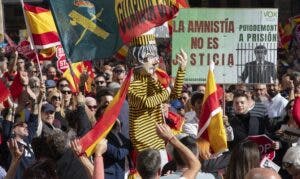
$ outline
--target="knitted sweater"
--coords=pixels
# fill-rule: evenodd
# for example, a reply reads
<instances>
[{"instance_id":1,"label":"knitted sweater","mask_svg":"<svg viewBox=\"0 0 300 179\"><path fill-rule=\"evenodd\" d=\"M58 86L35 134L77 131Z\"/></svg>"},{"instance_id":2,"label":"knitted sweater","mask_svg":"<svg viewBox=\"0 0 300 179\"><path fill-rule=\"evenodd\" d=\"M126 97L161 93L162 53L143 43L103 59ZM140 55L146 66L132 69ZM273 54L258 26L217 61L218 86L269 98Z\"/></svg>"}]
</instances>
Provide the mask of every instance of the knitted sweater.
<instances>
[{"instance_id":1,"label":"knitted sweater","mask_svg":"<svg viewBox=\"0 0 300 179\"><path fill-rule=\"evenodd\" d=\"M159 82L154 80L150 75L146 75L135 72L134 74L134 78L130 85L128 94L129 108L129 128L129 135L135 149L139 152L143 150L148 148L159 149L165 149L164 141L157 136L156 131L156 123L162 123L163 121L162 113L161 108L161 104L169 99L168 91L164 88L162 86ZM177 75L174 87L171 93L170 98L179 98L181 95L183 83L184 81L185 71L179 69Z\"/></svg>"}]
</instances>

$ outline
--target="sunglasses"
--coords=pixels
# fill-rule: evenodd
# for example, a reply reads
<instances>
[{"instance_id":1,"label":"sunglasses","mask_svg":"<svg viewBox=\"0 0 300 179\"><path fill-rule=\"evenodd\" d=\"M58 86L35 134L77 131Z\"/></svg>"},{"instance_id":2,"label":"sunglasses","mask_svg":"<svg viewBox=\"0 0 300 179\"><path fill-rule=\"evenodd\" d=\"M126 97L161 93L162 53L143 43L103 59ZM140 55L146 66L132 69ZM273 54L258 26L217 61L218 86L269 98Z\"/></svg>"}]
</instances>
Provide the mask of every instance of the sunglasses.
<instances>
[{"instance_id":1,"label":"sunglasses","mask_svg":"<svg viewBox=\"0 0 300 179\"><path fill-rule=\"evenodd\" d=\"M66 87L70 84L59 84L60 87Z\"/></svg>"},{"instance_id":2,"label":"sunglasses","mask_svg":"<svg viewBox=\"0 0 300 179\"><path fill-rule=\"evenodd\" d=\"M286 169L292 167L294 165L292 163L284 162L283 161L282 166L285 170Z\"/></svg>"},{"instance_id":3,"label":"sunglasses","mask_svg":"<svg viewBox=\"0 0 300 179\"><path fill-rule=\"evenodd\" d=\"M49 111L45 113L47 114L51 114L51 115L55 113L54 111Z\"/></svg>"},{"instance_id":4,"label":"sunglasses","mask_svg":"<svg viewBox=\"0 0 300 179\"><path fill-rule=\"evenodd\" d=\"M27 124L25 123L22 123L15 125L15 127L27 127Z\"/></svg>"},{"instance_id":5,"label":"sunglasses","mask_svg":"<svg viewBox=\"0 0 300 179\"><path fill-rule=\"evenodd\" d=\"M115 70L114 73L120 74L126 71L124 70Z\"/></svg>"},{"instance_id":6,"label":"sunglasses","mask_svg":"<svg viewBox=\"0 0 300 179\"><path fill-rule=\"evenodd\" d=\"M88 105L88 107L90 110L95 109L97 109L97 106L96 105L92 106Z\"/></svg>"},{"instance_id":7,"label":"sunglasses","mask_svg":"<svg viewBox=\"0 0 300 179\"><path fill-rule=\"evenodd\" d=\"M61 91L62 94L66 95L67 94L71 94L71 91Z\"/></svg>"},{"instance_id":8,"label":"sunglasses","mask_svg":"<svg viewBox=\"0 0 300 179\"><path fill-rule=\"evenodd\" d=\"M50 99L55 100L59 100L62 99L58 96L54 96Z\"/></svg>"},{"instance_id":9,"label":"sunglasses","mask_svg":"<svg viewBox=\"0 0 300 179\"><path fill-rule=\"evenodd\" d=\"M96 84L101 85L106 82L104 81L95 81Z\"/></svg>"}]
</instances>

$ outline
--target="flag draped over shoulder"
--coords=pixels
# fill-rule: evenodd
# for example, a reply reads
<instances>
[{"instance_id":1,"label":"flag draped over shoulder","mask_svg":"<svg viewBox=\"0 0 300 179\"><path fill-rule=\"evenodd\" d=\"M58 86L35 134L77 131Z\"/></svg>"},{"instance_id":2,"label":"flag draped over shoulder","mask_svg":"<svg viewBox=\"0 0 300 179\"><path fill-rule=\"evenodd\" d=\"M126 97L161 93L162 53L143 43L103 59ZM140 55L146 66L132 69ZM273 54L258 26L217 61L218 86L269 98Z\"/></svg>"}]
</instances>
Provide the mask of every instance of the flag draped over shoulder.
<instances>
[{"instance_id":1,"label":"flag draped over shoulder","mask_svg":"<svg viewBox=\"0 0 300 179\"><path fill-rule=\"evenodd\" d=\"M60 44L60 43L56 27L50 10L35 6L30 5L25 3L24 6L24 10L26 17L28 25L32 35L33 42L36 48L41 49L52 47Z\"/></svg>"},{"instance_id":2,"label":"flag draped over shoulder","mask_svg":"<svg viewBox=\"0 0 300 179\"><path fill-rule=\"evenodd\" d=\"M94 76L92 70L92 62L90 61L84 61L82 62L72 63L70 68L69 68L63 73L63 77L67 79L69 81L71 90L74 93L78 92L78 86L80 82L80 77L85 71L88 75L87 80L85 86L85 90L86 92L90 92L91 90L91 86Z\"/></svg>"},{"instance_id":3,"label":"flag draped over shoulder","mask_svg":"<svg viewBox=\"0 0 300 179\"><path fill-rule=\"evenodd\" d=\"M80 139L80 144L82 145L83 151L87 154L85 155L90 156L94 151L96 144L104 138L105 138L113 126L116 120L126 96L130 83L131 77L133 73L133 70L129 70L131 71L127 74L127 76L120 89L108 106L105 110L104 114L103 115L98 121L92 130L91 130L84 136Z\"/></svg>"},{"instance_id":4,"label":"flag draped over shoulder","mask_svg":"<svg viewBox=\"0 0 300 179\"><path fill-rule=\"evenodd\" d=\"M154 27L162 25L165 22L173 18L178 12L180 4L181 4L187 0L138 0L134 1L130 0L109 0L105 1L93 0L75 0L71 1L51 0L50 1L51 8L63 47L68 58L74 62L84 59L91 59L91 60L109 57L113 56L123 45L129 42L134 38L148 31Z\"/></svg>"},{"instance_id":5,"label":"flag draped over shoulder","mask_svg":"<svg viewBox=\"0 0 300 179\"><path fill-rule=\"evenodd\" d=\"M209 68L206 85L206 88L202 106L199 123L199 130L198 137L200 137L206 140L210 143L210 146L214 153L220 153L226 150L227 148L227 142L225 129L223 123L222 114L222 110L220 106L218 94L213 71L213 64L211 64Z\"/></svg>"}]
</instances>

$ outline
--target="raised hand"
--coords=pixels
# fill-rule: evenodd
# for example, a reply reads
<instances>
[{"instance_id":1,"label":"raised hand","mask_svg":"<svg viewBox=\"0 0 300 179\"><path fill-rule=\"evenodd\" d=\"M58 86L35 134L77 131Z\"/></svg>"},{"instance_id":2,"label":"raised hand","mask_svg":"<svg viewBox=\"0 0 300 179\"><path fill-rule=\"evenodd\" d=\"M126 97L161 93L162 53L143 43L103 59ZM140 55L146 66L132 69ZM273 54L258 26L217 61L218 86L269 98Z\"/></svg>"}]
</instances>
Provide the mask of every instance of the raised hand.
<instances>
[{"instance_id":1,"label":"raised hand","mask_svg":"<svg viewBox=\"0 0 300 179\"><path fill-rule=\"evenodd\" d=\"M176 58L180 66L181 70L185 70L187 63L187 56L186 52L182 49L181 48L180 53L179 52L176 56Z\"/></svg>"},{"instance_id":2,"label":"raised hand","mask_svg":"<svg viewBox=\"0 0 300 179\"><path fill-rule=\"evenodd\" d=\"M21 157L24 151L24 147L18 145L18 143L16 139L12 138L7 142L7 143L9 150L12 156L12 160L19 160Z\"/></svg>"},{"instance_id":3,"label":"raised hand","mask_svg":"<svg viewBox=\"0 0 300 179\"><path fill-rule=\"evenodd\" d=\"M97 156L101 156L106 152L107 148L107 139L102 139L101 141L97 143L95 150L95 155Z\"/></svg>"},{"instance_id":4,"label":"raised hand","mask_svg":"<svg viewBox=\"0 0 300 179\"><path fill-rule=\"evenodd\" d=\"M75 154L79 156L82 152L82 147L79 141L79 139L73 139L75 140L71 141L71 146L72 150L76 153Z\"/></svg>"}]
</instances>

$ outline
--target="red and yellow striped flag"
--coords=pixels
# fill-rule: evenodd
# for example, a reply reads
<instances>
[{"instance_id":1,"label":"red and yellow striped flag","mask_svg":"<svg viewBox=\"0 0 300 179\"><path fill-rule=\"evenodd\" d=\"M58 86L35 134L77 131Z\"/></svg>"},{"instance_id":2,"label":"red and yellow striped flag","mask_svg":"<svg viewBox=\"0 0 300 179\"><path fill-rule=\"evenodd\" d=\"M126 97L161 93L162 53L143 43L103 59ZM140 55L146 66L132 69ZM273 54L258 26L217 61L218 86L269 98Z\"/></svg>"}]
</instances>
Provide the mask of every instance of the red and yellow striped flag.
<instances>
[{"instance_id":1,"label":"red and yellow striped flag","mask_svg":"<svg viewBox=\"0 0 300 179\"><path fill-rule=\"evenodd\" d=\"M223 123L222 114L222 110L220 105L219 100L217 89L217 85L216 85L213 71L214 65L215 64L211 64L209 68L206 85L206 88L202 106L201 111L199 123L199 130L198 137L200 137L208 141L213 152L214 153L220 153L226 150L227 150L227 141L225 129Z\"/></svg>"},{"instance_id":2,"label":"red and yellow striped flag","mask_svg":"<svg viewBox=\"0 0 300 179\"><path fill-rule=\"evenodd\" d=\"M25 3L24 6L24 10L26 17L28 25L32 35L33 42L36 48L41 49L52 47L60 44L59 38L55 24L50 10L35 6L31 6L31 5Z\"/></svg>"},{"instance_id":3,"label":"red and yellow striped flag","mask_svg":"<svg viewBox=\"0 0 300 179\"><path fill-rule=\"evenodd\" d=\"M130 83L131 77L133 73L133 69L132 71L131 69L127 76L120 89L108 106L105 110L104 114L103 115L98 121L92 130L91 130L84 136L80 139L80 143L82 146L83 150L87 156L91 156L93 154L96 144L104 138L105 138L113 126L117 118L123 103L126 97Z\"/></svg>"},{"instance_id":4,"label":"red and yellow striped flag","mask_svg":"<svg viewBox=\"0 0 300 179\"><path fill-rule=\"evenodd\" d=\"M85 85L85 90L86 92L90 92L93 79L94 79L94 75L92 71L92 62L90 61L84 61L80 62L74 63L71 64L71 68L69 68L63 73L63 77L67 79L69 81L71 90L74 93L78 92L78 86L80 82L80 75L87 71L88 77L87 81Z\"/></svg>"}]
</instances>

